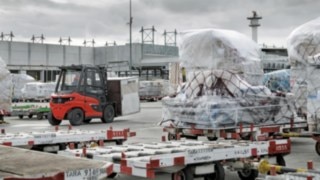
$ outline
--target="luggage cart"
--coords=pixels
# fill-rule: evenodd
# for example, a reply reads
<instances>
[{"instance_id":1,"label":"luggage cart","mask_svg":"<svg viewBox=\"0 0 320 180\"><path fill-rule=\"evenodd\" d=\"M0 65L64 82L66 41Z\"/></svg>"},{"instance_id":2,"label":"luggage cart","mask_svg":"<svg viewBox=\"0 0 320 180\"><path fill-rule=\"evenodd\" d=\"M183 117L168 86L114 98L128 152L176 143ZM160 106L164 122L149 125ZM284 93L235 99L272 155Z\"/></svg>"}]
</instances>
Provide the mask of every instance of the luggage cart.
<instances>
[{"instance_id":1,"label":"luggage cart","mask_svg":"<svg viewBox=\"0 0 320 180\"><path fill-rule=\"evenodd\" d=\"M283 155L290 153L291 148L290 140L251 141L224 140L210 141L179 140L157 143L136 143L127 145L119 146L98 147L78 149L68 149L58 152L59 155L87 158L100 161L113 163L113 172L124 174L131 176L136 176L153 179L159 174L164 173L171 173L171 180L183 179L190 180L196 177L204 177L207 179L216 179L220 180L224 179L225 174L223 166L228 166L231 170L238 171L239 177L244 180L254 180L258 175L258 170L255 170L252 162L257 161L262 157L271 156L283 157Z\"/></svg>"}]
</instances>

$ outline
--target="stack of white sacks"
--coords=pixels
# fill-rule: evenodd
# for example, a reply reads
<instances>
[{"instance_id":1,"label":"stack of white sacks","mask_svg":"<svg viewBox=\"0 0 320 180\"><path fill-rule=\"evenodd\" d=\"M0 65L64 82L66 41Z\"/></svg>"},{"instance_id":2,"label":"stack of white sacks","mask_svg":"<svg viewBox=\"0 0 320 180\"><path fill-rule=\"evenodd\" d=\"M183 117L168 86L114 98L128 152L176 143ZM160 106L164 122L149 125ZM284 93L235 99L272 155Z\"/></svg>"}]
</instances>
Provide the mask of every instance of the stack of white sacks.
<instances>
[{"instance_id":1,"label":"stack of white sacks","mask_svg":"<svg viewBox=\"0 0 320 180\"><path fill-rule=\"evenodd\" d=\"M187 81L181 88L177 96L173 98L167 97L163 99L163 119L161 123L164 126L172 126L186 128L193 126L204 129L215 129L235 127L241 124L246 125L252 124L256 126L270 124L280 124L289 123L291 119L297 117L293 107L293 100L292 96L275 96L267 87L262 86L263 70L260 62L258 45L250 39L243 35L237 32L228 30L208 29L196 30L182 33L182 42L179 47L181 63L181 66L186 68L187 74Z\"/></svg>"},{"instance_id":2,"label":"stack of white sacks","mask_svg":"<svg viewBox=\"0 0 320 180\"><path fill-rule=\"evenodd\" d=\"M291 66L291 75L290 84L293 92L295 96L296 106L298 109L300 114L307 116L309 126L312 131L316 129L316 124L320 124L320 66L320 18L317 18L300 26L293 31L288 38L288 50L289 58ZM320 128L318 125L317 129L320 130Z\"/></svg>"},{"instance_id":3,"label":"stack of white sacks","mask_svg":"<svg viewBox=\"0 0 320 180\"><path fill-rule=\"evenodd\" d=\"M12 78L9 71L6 66L6 63L0 58L0 97L0 110L4 110L8 112L11 112L12 91Z\"/></svg>"}]
</instances>

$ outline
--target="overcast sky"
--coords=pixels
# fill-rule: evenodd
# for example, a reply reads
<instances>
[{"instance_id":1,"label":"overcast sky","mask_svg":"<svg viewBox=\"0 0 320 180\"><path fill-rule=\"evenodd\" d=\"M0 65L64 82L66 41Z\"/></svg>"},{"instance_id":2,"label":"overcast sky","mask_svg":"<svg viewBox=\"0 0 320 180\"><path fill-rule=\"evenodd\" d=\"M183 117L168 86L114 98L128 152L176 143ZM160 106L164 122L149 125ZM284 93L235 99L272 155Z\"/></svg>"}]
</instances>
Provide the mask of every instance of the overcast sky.
<instances>
[{"instance_id":1,"label":"overcast sky","mask_svg":"<svg viewBox=\"0 0 320 180\"><path fill-rule=\"evenodd\" d=\"M154 25L157 31L155 35L157 43L163 44L163 38L162 34L164 30L171 31L175 29L179 32L190 29L209 28L218 28L235 30L251 37L251 29L248 27L249 21L245 18L252 15L252 10L256 10L263 18L260 23L261 25L258 35L259 44L265 43L269 45L286 46L286 39L290 32L296 27L310 20L317 18L320 14L320 1L316 0L132 0L133 30L133 42L141 42L141 35L139 32L142 26L148 28ZM71 37L73 45L80 45L85 39L90 41L93 37L98 45L104 45L106 41L111 42L115 41L119 44L124 44L129 42L129 28L127 24L129 21L129 0L0 0L0 31L6 33L13 31L15 36L14 41L29 41L33 34L37 36L44 34L47 43L57 43L60 37L64 38Z\"/></svg>"}]
</instances>

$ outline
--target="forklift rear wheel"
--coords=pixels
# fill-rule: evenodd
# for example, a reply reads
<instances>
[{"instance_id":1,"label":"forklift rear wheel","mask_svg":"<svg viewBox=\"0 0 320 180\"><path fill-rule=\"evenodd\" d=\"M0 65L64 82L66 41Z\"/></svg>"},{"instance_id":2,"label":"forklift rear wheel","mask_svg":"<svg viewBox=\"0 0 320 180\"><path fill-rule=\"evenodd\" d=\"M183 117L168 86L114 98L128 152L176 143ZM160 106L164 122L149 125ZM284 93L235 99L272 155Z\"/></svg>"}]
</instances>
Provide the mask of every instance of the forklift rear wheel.
<instances>
[{"instance_id":1,"label":"forklift rear wheel","mask_svg":"<svg viewBox=\"0 0 320 180\"><path fill-rule=\"evenodd\" d=\"M59 125L62 121L55 118L53 114L51 113L53 112L49 112L48 115L48 120L50 124L54 126L55 125Z\"/></svg>"},{"instance_id":2,"label":"forklift rear wheel","mask_svg":"<svg viewBox=\"0 0 320 180\"><path fill-rule=\"evenodd\" d=\"M82 110L78 108L74 108L76 109L72 109L68 114L68 117L69 121L72 126L77 126L82 124L84 120L84 114Z\"/></svg>"},{"instance_id":3,"label":"forklift rear wheel","mask_svg":"<svg viewBox=\"0 0 320 180\"><path fill-rule=\"evenodd\" d=\"M115 111L113 106L109 104L109 105L106 106L103 113L103 117L101 119L102 122L105 123L109 123L113 122L115 114Z\"/></svg>"},{"instance_id":4,"label":"forklift rear wheel","mask_svg":"<svg viewBox=\"0 0 320 180\"><path fill-rule=\"evenodd\" d=\"M23 119L23 115L18 115L19 119Z\"/></svg>"},{"instance_id":5,"label":"forklift rear wheel","mask_svg":"<svg viewBox=\"0 0 320 180\"><path fill-rule=\"evenodd\" d=\"M318 155L320 156L320 142L318 141L317 140L315 147L315 149Z\"/></svg>"},{"instance_id":6,"label":"forklift rear wheel","mask_svg":"<svg viewBox=\"0 0 320 180\"><path fill-rule=\"evenodd\" d=\"M28 116L29 120L30 119L34 116L31 114L29 115Z\"/></svg>"},{"instance_id":7,"label":"forklift rear wheel","mask_svg":"<svg viewBox=\"0 0 320 180\"><path fill-rule=\"evenodd\" d=\"M215 171L214 173L208 174L204 176L204 179L207 180L224 180L225 178L225 172L223 166L220 162L218 162L214 163L215 167L214 166Z\"/></svg>"}]
</instances>

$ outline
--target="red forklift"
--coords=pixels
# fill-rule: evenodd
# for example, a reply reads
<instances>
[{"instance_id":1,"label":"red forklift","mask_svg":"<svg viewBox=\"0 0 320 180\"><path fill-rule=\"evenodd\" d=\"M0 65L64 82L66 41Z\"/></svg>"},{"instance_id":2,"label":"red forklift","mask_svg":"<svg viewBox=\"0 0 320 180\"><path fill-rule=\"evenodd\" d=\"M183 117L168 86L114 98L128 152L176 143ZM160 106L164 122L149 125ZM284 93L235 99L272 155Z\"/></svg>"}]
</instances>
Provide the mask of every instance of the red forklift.
<instances>
[{"instance_id":1,"label":"red forklift","mask_svg":"<svg viewBox=\"0 0 320 180\"><path fill-rule=\"evenodd\" d=\"M107 81L107 71L106 67L89 65L72 65L70 66L64 66L60 67L60 73L55 90L51 97L50 104L51 111L48 115L48 120L51 125L59 125L64 119L68 119L71 125L75 126L90 122L94 118L100 118L103 123L111 123L116 116L124 115L122 112L123 97L119 84L124 84L116 81ZM138 98L138 86L136 92ZM138 79L136 83L138 84ZM140 112L140 104L139 107Z\"/></svg>"}]
</instances>

